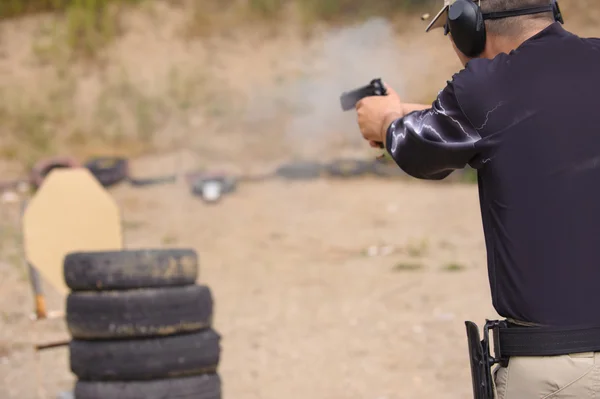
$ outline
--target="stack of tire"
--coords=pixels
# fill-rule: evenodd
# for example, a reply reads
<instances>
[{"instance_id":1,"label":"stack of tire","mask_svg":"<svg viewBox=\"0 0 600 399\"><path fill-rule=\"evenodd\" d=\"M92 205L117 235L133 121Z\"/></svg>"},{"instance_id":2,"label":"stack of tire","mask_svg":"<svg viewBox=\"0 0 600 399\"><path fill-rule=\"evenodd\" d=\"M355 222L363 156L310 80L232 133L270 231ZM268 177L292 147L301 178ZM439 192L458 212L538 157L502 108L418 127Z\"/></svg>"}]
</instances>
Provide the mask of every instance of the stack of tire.
<instances>
[{"instance_id":1,"label":"stack of tire","mask_svg":"<svg viewBox=\"0 0 600 399\"><path fill-rule=\"evenodd\" d=\"M74 391L74 399L221 399L221 381L217 370L220 359L220 335L212 328L213 300L210 288L196 283L198 275L198 260L195 251L184 249L166 250L129 250L110 252L80 252L67 255L64 262L65 282L71 291L67 298L66 311L67 325L72 338L69 348L71 369L77 378Z\"/></svg>"}]
</instances>

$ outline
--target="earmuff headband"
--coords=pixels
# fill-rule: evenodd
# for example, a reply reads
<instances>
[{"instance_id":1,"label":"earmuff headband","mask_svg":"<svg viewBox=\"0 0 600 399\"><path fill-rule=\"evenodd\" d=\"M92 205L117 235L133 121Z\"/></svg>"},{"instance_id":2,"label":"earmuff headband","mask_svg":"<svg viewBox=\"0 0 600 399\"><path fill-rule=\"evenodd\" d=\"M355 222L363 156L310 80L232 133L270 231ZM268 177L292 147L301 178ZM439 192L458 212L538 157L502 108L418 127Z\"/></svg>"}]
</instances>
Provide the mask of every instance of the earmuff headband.
<instances>
[{"instance_id":1,"label":"earmuff headband","mask_svg":"<svg viewBox=\"0 0 600 399\"><path fill-rule=\"evenodd\" d=\"M482 15L484 20L491 20L508 18L518 16L525 15L529 15L550 12L554 11L553 5L546 6L542 6L527 8L509 10L503 11L484 13Z\"/></svg>"}]
</instances>

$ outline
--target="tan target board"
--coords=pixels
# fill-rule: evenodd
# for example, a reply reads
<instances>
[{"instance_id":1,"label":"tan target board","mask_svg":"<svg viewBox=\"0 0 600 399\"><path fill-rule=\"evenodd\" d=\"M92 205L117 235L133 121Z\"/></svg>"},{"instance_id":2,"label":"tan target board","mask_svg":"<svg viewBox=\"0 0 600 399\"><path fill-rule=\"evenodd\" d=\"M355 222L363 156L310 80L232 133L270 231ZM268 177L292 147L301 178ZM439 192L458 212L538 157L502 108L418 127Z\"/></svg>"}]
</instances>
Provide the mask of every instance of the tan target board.
<instances>
[{"instance_id":1,"label":"tan target board","mask_svg":"<svg viewBox=\"0 0 600 399\"><path fill-rule=\"evenodd\" d=\"M23 235L25 254L28 262L59 292L63 294L69 293L63 275L63 260L66 254L76 251L106 251L123 249L123 242L120 212L116 203L91 173L86 168L72 168L70 169L55 169L47 176L39 189L28 205L23 216Z\"/></svg>"}]
</instances>

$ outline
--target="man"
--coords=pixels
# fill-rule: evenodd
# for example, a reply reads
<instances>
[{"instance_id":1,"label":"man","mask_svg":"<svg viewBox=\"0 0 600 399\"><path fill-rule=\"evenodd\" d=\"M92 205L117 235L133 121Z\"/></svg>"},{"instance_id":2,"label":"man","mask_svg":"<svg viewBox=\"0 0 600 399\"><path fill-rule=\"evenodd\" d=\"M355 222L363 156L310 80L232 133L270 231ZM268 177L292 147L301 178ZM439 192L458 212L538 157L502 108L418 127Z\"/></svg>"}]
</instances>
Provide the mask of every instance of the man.
<instances>
[{"instance_id":1,"label":"man","mask_svg":"<svg viewBox=\"0 0 600 399\"><path fill-rule=\"evenodd\" d=\"M444 8L427 30L443 27L464 66L439 94L432 106L405 104L389 86L387 96L365 98L357 104L358 123L364 138L374 146L380 141L401 169L418 179L439 180L468 165L477 170L480 202L493 304L499 315L504 318L498 330L502 362L495 373L496 396L501 399L558 398L600 398L600 300L600 39L583 39L564 29L558 5L550 0L446 0Z\"/></svg>"}]
</instances>

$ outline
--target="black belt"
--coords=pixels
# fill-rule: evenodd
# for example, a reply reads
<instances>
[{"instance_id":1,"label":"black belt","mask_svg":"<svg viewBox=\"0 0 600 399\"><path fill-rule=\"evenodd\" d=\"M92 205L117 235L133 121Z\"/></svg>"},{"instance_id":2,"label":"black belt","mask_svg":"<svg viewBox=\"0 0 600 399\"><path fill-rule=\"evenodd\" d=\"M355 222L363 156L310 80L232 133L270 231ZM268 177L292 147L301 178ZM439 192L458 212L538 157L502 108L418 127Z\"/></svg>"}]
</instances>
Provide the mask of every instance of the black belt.
<instances>
[{"instance_id":1,"label":"black belt","mask_svg":"<svg viewBox=\"0 0 600 399\"><path fill-rule=\"evenodd\" d=\"M582 327L578 328L568 327L521 327L509 326L503 322L491 328L494 333L495 353L498 358L506 358L514 356L551 356L587 352L595 352L600 351L600 327Z\"/></svg>"},{"instance_id":2,"label":"black belt","mask_svg":"<svg viewBox=\"0 0 600 399\"><path fill-rule=\"evenodd\" d=\"M507 321L487 320L483 330L483 337L479 334L479 329L475 323L469 321L465 322L467 333L469 354L474 396L475 399L494 399L493 378L491 367L497 364L503 367L507 367L511 357L520 356L554 356L586 352L600 352L600 327L565 328L561 327L529 327L515 326ZM490 338L493 338L494 353L492 356ZM494 337L489 337L491 331Z\"/></svg>"}]
</instances>

